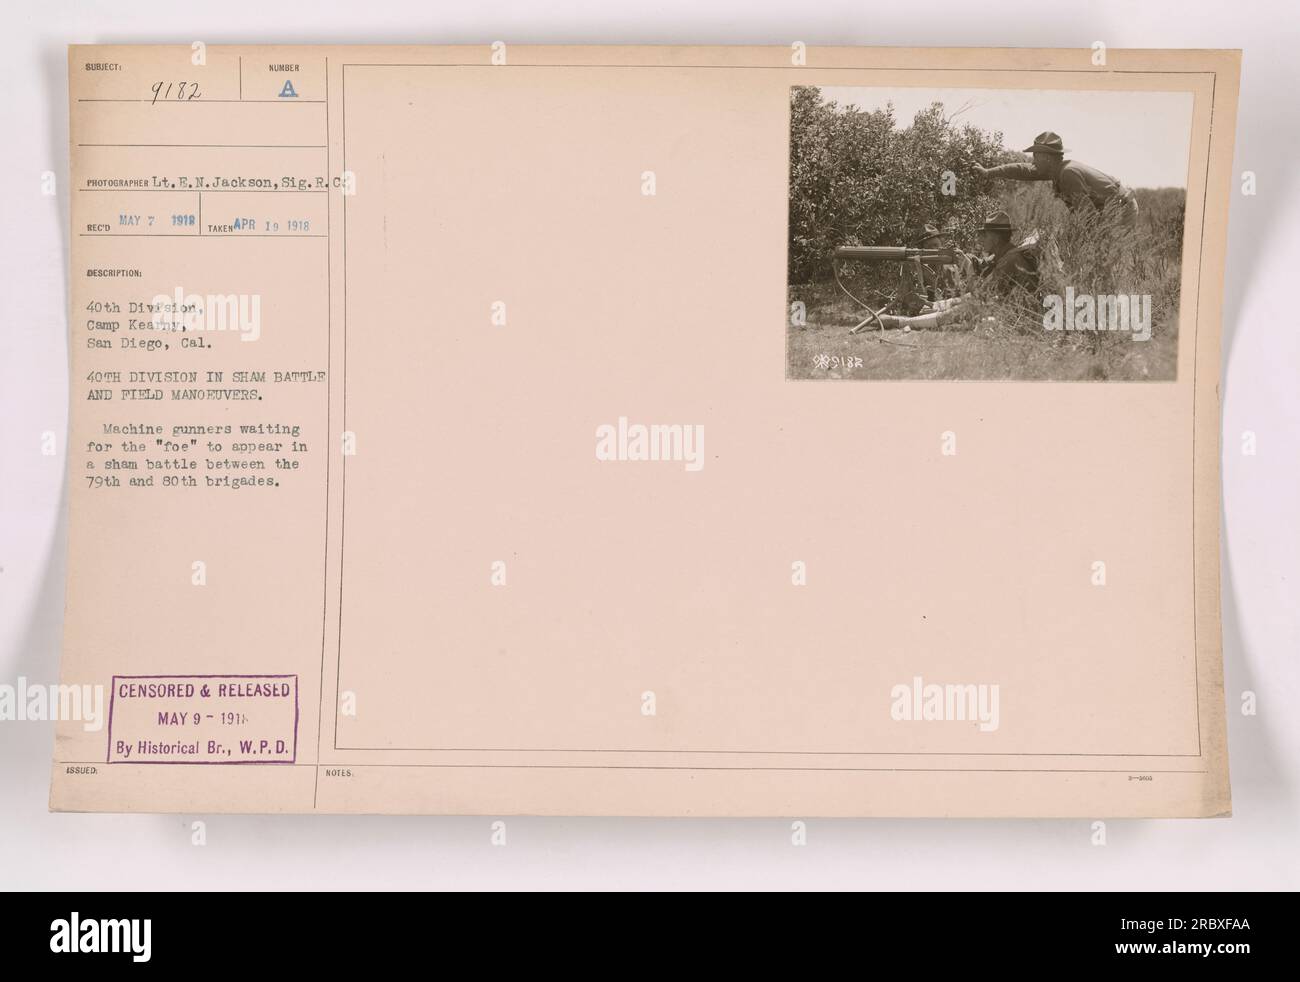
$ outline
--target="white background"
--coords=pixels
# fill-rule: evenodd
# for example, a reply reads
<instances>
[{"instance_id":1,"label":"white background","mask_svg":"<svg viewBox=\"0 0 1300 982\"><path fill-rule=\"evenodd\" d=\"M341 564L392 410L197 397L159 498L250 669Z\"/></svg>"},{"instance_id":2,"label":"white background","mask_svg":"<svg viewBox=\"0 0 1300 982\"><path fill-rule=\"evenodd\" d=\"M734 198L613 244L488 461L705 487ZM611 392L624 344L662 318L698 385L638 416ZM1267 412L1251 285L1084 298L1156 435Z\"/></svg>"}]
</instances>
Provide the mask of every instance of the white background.
<instances>
[{"instance_id":1,"label":"white background","mask_svg":"<svg viewBox=\"0 0 1300 982\"><path fill-rule=\"evenodd\" d=\"M791 847L789 820L510 819L505 849L489 845L490 818L260 817L49 814L47 805L52 724L0 721L0 889L401 888L651 888L1294 889L1300 885L1296 779L1300 769L1300 400L1300 256L1296 173L1300 18L1295 2L948 2L904 3L657 0L636 3L524 2L278 4L272 1L7 4L0 39L0 158L3 162L0 316L0 682L57 682L66 559L64 458L40 455L41 432L64 433L67 419L68 135L65 44L72 42L123 43L584 43L1028 46L1242 48L1244 62L1234 170L1257 173L1258 196L1232 195L1224 334L1223 425L1223 621L1234 818L1202 821L1110 821L1106 847L1092 846L1089 821L811 820L806 848ZM40 177L48 169L60 177L58 197L41 196ZM190 845L190 821L207 819L207 846ZM1240 715L1242 691L1258 694L1258 716ZM1241 454L1241 433L1257 433L1257 455Z\"/></svg>"}]
</instances>

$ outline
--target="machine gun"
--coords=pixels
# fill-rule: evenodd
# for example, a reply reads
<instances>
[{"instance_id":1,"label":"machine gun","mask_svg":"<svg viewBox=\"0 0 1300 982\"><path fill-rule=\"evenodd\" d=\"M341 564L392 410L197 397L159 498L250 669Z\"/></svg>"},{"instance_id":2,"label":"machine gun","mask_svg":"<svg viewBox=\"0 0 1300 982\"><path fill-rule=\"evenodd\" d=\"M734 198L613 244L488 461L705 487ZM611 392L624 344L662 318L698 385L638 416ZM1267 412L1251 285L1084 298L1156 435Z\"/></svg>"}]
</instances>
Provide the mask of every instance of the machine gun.
<instances>
[{"instance_id":1,"label":"machine gun","mask_svg":"<svg viewBox=\"0 0 1300 982\"><path fill-rule=\"evenodd\" d=\"M951 249L935 249L898 246L842 246L835 249L834 255L837 260L852 261L882 262L893 261L899 262L917 261L925 265L936 266L957 264L958 260L957 250Z\"/></svg>"},{"instance_id":2,"label":"machine gun","mask_svg":"<svg viewBox=\"0 0 1300 982\"><path fill-rule=\"evenodd\" d=\"M849 331L856 334L873 320L880 324L879 315L887 311L909 316L920 313L928 303L941 298L947 287L956 287L943 281L949 278L941 271L946 267L955 267L962 271L968 270L970 260L962 253L952 248L928 248L901 246L842 246L835 249L832 267L836 282L842 291L866 310L870 315ZM841 279L839 264L843 262L879 263L884 262L899 262L897 285L893 295L886 295L886 303L877 310L848 290Z\"/></svg>"}]
</instances>

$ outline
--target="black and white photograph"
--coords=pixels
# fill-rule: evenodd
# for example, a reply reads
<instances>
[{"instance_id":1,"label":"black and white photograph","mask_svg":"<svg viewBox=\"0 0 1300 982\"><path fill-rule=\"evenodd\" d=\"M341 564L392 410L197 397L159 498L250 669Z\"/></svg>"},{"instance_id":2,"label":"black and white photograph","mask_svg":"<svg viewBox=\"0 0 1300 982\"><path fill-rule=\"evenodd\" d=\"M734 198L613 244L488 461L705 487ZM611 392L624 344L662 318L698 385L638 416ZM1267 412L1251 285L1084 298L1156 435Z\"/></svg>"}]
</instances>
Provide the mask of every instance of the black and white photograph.
<instances>
[{"instance_id":1,"label":"black and white photograph","mask_svg":"<svg viewBox=\"0 0 1300 982\"><path fill-rule=\"evenodd\" d=\"M1140 381L1170 381L1176 378L1192 100L1188 93L1153 91L941 89L795 86L791 92L787 377L794 379Z\"/></svg>"}]
</instances>

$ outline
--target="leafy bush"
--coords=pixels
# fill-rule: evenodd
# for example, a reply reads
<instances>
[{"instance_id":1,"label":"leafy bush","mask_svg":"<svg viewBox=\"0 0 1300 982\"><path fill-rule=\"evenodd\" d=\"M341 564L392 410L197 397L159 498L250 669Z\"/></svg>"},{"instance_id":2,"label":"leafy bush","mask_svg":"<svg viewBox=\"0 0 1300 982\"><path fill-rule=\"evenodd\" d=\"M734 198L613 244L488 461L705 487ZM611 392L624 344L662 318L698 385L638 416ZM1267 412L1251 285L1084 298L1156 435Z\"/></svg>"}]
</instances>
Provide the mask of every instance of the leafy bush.
<instances>
[{"instance_id":1,"label":"leafy bush","mask_svg":"<svg viewBox=\"0 0 1300 982\"><path fill-rule=\"evenodd\" d=\"M977 227L998 202L992 194L943 194L943 174L951 170L959 190L975 186L974 165L992 166L1006 158L1001 135L951 121L940 102L917 114L911 125L900 129L891 109L868 111L827 101L815 86L792 88L788 277L790 284L818 282L830 278L833 250L840 245L906 244L926 222L954 231L958 241L972 242Z\"/></svg>"}]
</instances>

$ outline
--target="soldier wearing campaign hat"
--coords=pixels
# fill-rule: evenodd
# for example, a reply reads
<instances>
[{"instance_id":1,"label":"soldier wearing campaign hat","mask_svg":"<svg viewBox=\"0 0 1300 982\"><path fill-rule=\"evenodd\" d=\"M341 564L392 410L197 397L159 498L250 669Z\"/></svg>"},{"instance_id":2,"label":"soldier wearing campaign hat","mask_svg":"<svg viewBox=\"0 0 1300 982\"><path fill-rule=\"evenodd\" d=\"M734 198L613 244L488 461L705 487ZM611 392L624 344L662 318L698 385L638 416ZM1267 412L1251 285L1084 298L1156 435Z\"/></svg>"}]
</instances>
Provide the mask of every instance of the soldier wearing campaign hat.
<instances>
[{"instance_id":1,"label":"soldier wearing campaign hat","mask_svg":"<svg viewBox=\"0 0 1300 982\"><path fill-rule=\"evenodd\" d=\"M979 228L980 247L987 255L974 264L976 285L983 284L1005 298L1035 296L1039 286L1039 264L1036 238L1013 246L1014 229L1007 212L1001 211L989 214ZM912 316L880 314L875 319L882 328L930 329L950 326L968 319L966 309L972 294L968 292L960 296L931 303L920 314Z\"/></svg>"},{"instance_id":2,"label":"soldier wearing campaign hat","mask_svg":"<svg viewBox=\"0 0 1300 982\"><path fill-rule=\"evenodd\" d=\"M981 250L987 255L976 264L976 275L987 279L998 292L1007 295L1019 289L1033 293L1038 287L1038 257L1036 239L1013 247L1012 240L1014 230L1009 216L1004 210L988 215L979 228Z\"/></svg>"},{"instance_id":3,"label":"soldier wearing campaign hat","mask_svg":"<svg viewBox=\"0 0 1300 982\"><path fill-rule=\"evenodd\" d=\"M916 247L937 248L941 246L944 234L933 223L926 223L909 245Z\"/></svg>"},{"instance_id":4,"label":"soldier wearing campaign hat","mask_svg":"<svg viewBox=\"0 0 1300 982\"><path fill-rule=\"evenodd\" d=\"M1066 158L1062 138L1054 132L1046 131L1039 134L1024 152L1032 154L1033 163L1013 163L987 168L975 165L977 173L991 178L1031 181L1051 181L1055 192L1072 210L1082 207L1093 207L1097 212L1112 211L1117 214L1122 225L1130 229L1135 227L1138 215L1137 199L1133 191L1123 186L1119 180L1091 166Z\"/></svg>"}]
</instances>

